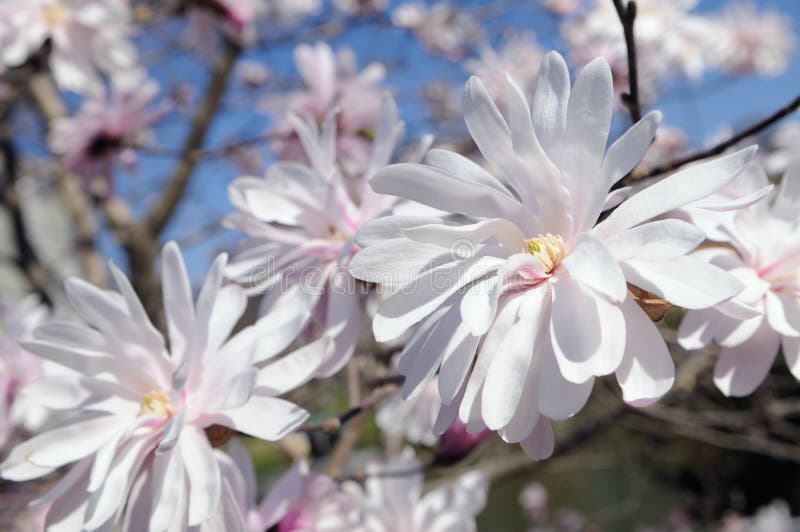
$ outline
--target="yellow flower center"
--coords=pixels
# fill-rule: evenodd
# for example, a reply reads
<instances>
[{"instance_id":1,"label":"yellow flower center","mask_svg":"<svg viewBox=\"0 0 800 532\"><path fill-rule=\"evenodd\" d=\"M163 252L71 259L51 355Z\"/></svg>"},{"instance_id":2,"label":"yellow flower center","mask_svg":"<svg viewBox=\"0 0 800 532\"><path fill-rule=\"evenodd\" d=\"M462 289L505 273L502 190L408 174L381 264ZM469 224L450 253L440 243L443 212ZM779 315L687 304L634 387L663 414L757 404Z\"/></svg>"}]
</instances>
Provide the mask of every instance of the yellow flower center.
<instances>
[{"instance_id":1,"label":"yellow flower center","mask_svg":"<svg viewBox=\"0 0 800 532\"><path fill-rule=\"evenodd\" d=\"M42 7L42 14L46 24L50 27L54 27L63 24L69 19L70 15L68 9L58 4L50 4Z\"/></svg>"},{"instance_id":2,"label":"yellow flower center","mask_svg":"<svg viewBox=\"0 0 800 532\"><path fill-rule=\"evenodd\" d=\"M545 269L548 272L552 271L561 261L564 257L565 251L563 238L559 235L555 235L548 233L544 235L540 234L536 237L525 241L525 251L534 256Z\"/></svg>"},{"instance_id":3,"label":"yellow flower center","mask_svg":"<svg viewBox=\"0 0 800 532\"><path fill-rule=\"evenodd\" d=\"M171 416L176 410L175 406L171 401L166 392L160 389L154 389L144 395L140 404L140 415L153 414L164 416Z\"/></svg>"}]
</instances>

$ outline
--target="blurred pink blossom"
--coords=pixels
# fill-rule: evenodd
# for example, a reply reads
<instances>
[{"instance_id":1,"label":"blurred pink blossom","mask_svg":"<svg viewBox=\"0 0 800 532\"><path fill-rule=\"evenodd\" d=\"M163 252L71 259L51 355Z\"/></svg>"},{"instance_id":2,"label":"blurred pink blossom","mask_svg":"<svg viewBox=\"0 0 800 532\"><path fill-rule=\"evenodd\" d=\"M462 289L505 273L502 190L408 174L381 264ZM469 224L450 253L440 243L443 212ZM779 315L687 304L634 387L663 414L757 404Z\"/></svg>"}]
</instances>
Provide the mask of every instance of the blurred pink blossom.
<instances>
[{"instance_id":1,"label":"blurred pink blossom","mask_svg":"<svg viewBox=\"0 0 800 532\"><path fill-rule=\"evenodd\" d=\"M438 2L430 6L416 1L402 4L392 12L392 22L398 27L410 30L419 38L424 46L431 52L444 55L447 59L458 60L462 58L468 45L473 44L483 38L484 32L478 21L468 12L444 2Z\"/></svg>"}]
</instances>

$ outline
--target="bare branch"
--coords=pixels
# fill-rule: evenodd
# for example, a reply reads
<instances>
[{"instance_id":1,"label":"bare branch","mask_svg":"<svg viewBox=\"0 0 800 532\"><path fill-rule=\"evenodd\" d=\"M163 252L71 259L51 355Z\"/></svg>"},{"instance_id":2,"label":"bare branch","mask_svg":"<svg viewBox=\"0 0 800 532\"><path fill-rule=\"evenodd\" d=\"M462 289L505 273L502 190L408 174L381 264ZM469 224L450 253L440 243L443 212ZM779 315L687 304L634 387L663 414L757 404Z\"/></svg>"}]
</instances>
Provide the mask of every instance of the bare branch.
<instances>
[{"instance_id":1,"label":"bare branch","mask_svg":"<svg viewBox=\"0 0 800 532\"><path fill-rule=\"evenodd\" d=\"M637 123L642 117L642 109L640 99L638 77L637 55L634 31L634 24L637 12L637 6L635 0L629 0L624 7L621 0L613 0L618 16L622 24L623 28L627 52L627 57L629 77L629 92L621 94L623 102L630 112L632 121Z\"/></svg>"}]
</instances>

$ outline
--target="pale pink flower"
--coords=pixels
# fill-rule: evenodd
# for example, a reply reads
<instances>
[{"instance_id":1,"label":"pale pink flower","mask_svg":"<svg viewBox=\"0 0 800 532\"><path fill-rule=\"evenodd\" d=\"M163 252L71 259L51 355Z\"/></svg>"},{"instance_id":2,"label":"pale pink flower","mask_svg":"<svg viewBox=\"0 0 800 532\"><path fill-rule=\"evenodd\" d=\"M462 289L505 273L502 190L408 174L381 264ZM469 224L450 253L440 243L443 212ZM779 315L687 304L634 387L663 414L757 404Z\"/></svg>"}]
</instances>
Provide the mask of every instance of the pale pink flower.
<instances>
[{"instance_id":1,"label":"pale pink flower","mask_svg":"<svg viewBox=\"0 0 800 532\"><path fill-rule=\"evenodd\" d=\"M280 162L267 169L266 177L240 177L229 186L229 195L237 211L226 220L226 226L244 231L250 238L247 250L236 256L227 270L227 275L259 292L266 292L261 307L263 311L285 312L289 309L302 309L308 313L309 321L300 325L315 343L330 339L329 349L322 360L316 360L316 376L325 377L338 372L350 357L356 345L362 323L365 291L345 268L356 249L352 238L361 224L393 208L397 199L373 193L366 181L376 170L388 164L403 129L393 100L387 95L376 130L371 155L365 172L357 179L345 177L336 163L336 114L330 112L319 131L312 117L305 122L294 116L291 120L311 162L309 166L294 162Z\"/></svg>"},{"instance_id":2,"label":"pale pink flower","mask_svg":"<svg viewBox=\"0 0 800 532\"><path fill-rule=\"evenodd\" d=\"M47 410L30 406L19 400L19 393L27 384L41 377L44 373L42 360L21 347L19 343L30 338L32 330L47 319L48 310L35 294L27 297L16 306L1 304L3 335L0 339L0 399L0 449L4 448L11 438L40 429L47 420Z\"/></svg>"},{"instance_id":3,"label":"pale pink flower","mask_svg":"<svg viewBox=\"0 0 800 532\"><path fill-rule=\"evenodd\" d=\"M639 79L644 99L651 99L658 85L667 79L678 75L697 80L705 69L709 34L712 26L707 19L691 13L698 0L675 0L667 2L660 0L638 0L635 33L638 56L643 59L639 61ZM570 61L579 66L585 65L598 56L605 57L611 66L615 86L618 91L628 91L627 49L625 44L623 30L613 3L605 0L594 0L593 7L579 16L565 20L559 31L568 46Z\"/></svg>"},{"instance_id":4,"label":"pale pink flower","mask_svg":"<svg viewBox=\"0 0 800 532\"><path fill-rule=\"evenodd\" d=\"M770 139L769 143L771 150L764 156L764 162L767 172L771 175L779 175L783 173L793 164L800 161L800 122L793 121L781 125Z\"/></svg>"},{"instance_id":5,"label":"pale pink flower","mask_svg":"<svg viewBox=\"0 0 800 532\"><path fill-rule=\"evenodd\" d=\"M219 46L221 35L245 45L253 41L255 37L255 23L258 17L264 14L267 0L196 0L188 3L183 0L171 0L175 8L185 8L189 3L187 37L190 45L198 50L207 58L213 58Z\"/></svg>"},{"instance_id":6,"label":"pale pink flower","mask_svg":"<svg viewBox=\"0 0 800 532\"><path fill-rule=\"evenodd\" d=\"M137 55L135 47L128 39L129 30L130 8L128 0L6 0L0 4L0 67L13 68L21 65L41 50L47 40L53 45L49 57L51 70L59 87L80 92L92 89L100 80L98 72L111 73L132 68L135 64Z\"/></svg>"},{"instance_id":7,"label":"pale pink flower","mask_svg":"<svg viewBox=\"0 0 800 532\"><path fill-rule=\"evenodd\" d=\"M549 511L548 508L548 496L546 488L541 484L537 482L531 482L524 487L519 496L519 500L520 504L534 522L539 522L547 519Z\"/></svg>"},{"instance_id":8,"label":"pale pink flower","mask_svg":"<svg viewBox=\"0 0 800 532\"><path fill-rule=\"evenodd\" d=\"M422 464L415 458L412 450L408 448L383 463L373 462L366 467L367 479L363 486L348 481L343 488L355 498L358 509L359 517L350 530L357 532L425 532L439 530L458 532L472 532L476 530L475 517L485 506L489 480L481 472L471 471L461 475L452 483L422 494L423 482Z\"/></svg>"},{"instance_id":9,"label":"pale pink flower","mask_svg":"<svg viewBox=\"0 0 800 532\"><path fill-rule=\"evenodd\" d=\"M323 6L322 0L262 0L264 3L266 17L283 25L290 25L299 23L306 17L319 13Z\"/></svg>"},{"instance_id":10,"label":"pale pink flower","mask_svg":"<svg viewBox=\"0 0 800 532\"><path fill-rule=\"evenodd\" d=\"M610 67L601 57L586 66L577 77L572 90L566 62L555 52L543 59L531 108L516 83L508 79L509 123L500 114L483 84L474 77L467 83L462 101L465 120L471 135L486 160L503 175L500 180L459 154L435 149L427 153L427 165L394 164L378 172L370 181L375 192L395 195L453 214L443 217L388 216L363 225L355 240L362 248L349 264L358 279L390 285L395 292L382 303L372 323L377 341L393 340L418 323L400 358L399 370L406 378L402 394L408 398L420 393L438 370L440 396L450 416L460 418L473 433L488 427L509 442L519 442L530 455L540 457L552 450L552 431L548 418L566 419L582 408L597 376L616 373L625 401L638 407L654 402L670 389L674 379L674 365L660 332L627 292L628 282L686 308L707 308L735 296L744 288L731 274L687 255L705 238L701 230L682 220L650 220L711 195L733 180L753 157L754 147L677 172L623 201L599 224L598 218L615 195L608 190L638 163L654 137L661 113L650 113L605 150L614 106Z\"/></svg>"},{"instance_id":11,"label":"pale pink flower","mask_svg":"<svg viewBox=\"0 0 800 532\"><path fill-rule=\"evenodd\" d=\"M305 380L304 369L275 362L258 371L253 365L276 355L290 342L283 331L296 316L270 316L230 336L246 306L246 295L236 286L221 286L226 255L217 257L195 303L181 254L175 243L167 243L162 254L162 284L169 344L150 321L126 277L112 264L110 269L119 291L102 290L76 278L66 281L66 293L74 308L90 325L53 320L35 329L35 339L21 344L30 352L75 371L74 375L42 378L28 385L23 392L29 402L66 413L66 420L14 448L0 467L0 474L7 480L23 481L48 475L66 464L75 464L35 505L48 505L47 526L65 530L109 528L118 523L124 528L146 526L151 530L181 529L201 524L213 516L224 489L218 464L204 429L216 424L263 439L278 440L307 419L307 411L274 396Z\"/></svg>"},{"instance_id":12,"label":"pale pink flower","mask_svg":"<svg viewBox=\"0 0 800 532\"><path fill-rule=\"evenodd\" d=\"M791 19L774 10L766 10L760 14L754 2L728 3L720 15L713 20L717 29L710 58L716 66L734 75L745 75L753 73L766 76L777 76L785 71L797 42L792 26Z\"/></svg>"},{"instance_id":13,"label":"pale pink flower","mask_svg":"<svg viewBox=\"0 0 800 532\"><path fill-rule=\"evenodd\" d=\"M383 12L388 6L388 0L333 0L333 4L338 11L350 15L368 16Z\"/></svg>"},{"instance_id":14,"label":"pale pink flower","mask_svg":"<svg viewBox=\"0 0 800 532\"><path fill-rule=\"evenodd\" d=\"M800 229L800 166L794 165L786 172L779 187L766 199L738 212L714 212L708 208L704 217L698 218L690 211L697 224L707 229L709 237L724 243L724 247L709 248L695 252L698 256L728 271L742 281L746 288L740 295L711 309L688 311L678 332L681 345L688 349L699 348L715 341L721 348L714 372L714 380L718 388L727 396L743 396L752 393L767 375L781 347L788 367L796 378L800 380ZM750 189L757 192L770 189L765 174L754 169L750 178Z\"/></svg>"},{"instance_id":15,"label":"pale pink flower","mask_svg":"<svg viewBox=\"0 0 800 532\"><path fill-rule=\"evenodd\" d=\"M359 73L356 68L354 56L349 50L341 49L336 57L329 45L321 41L312 46L304 44L297 47L294 53L295 63L305 85L304 89L267 100L266 105L273 119L273 128L270 133L278 139L271 144L281 160L307 161L306 155L289 119L290 115L309 116L320 122L334 109L338 109L337 119L337 149L341 163L350 174L362 172L368 159L372 136L377 125L381 109L382 91L379 86L386 72L382 64L372 63Z\"/></svg>"},{"instance_id":16,"label":"pale pink flower","mask_svg":"<svg viewBox=\"0 0 800 532\"><path fill-rule=\"evenodd\" d=\"M340 490L338 484L330 477L311 473L305 460L298 461L275 481L261 501L257 502L257 480L251 459L246 449L235 440L228 445L227 454L216 451L223 477L230 486L234 505L242 516L242 529L254 532L262 532L276 527L277 532L300 532L305 531L350 532L346 526L348 514L355 509L354 502L350 496Z\"/></svg>"},{"instance_id":17,"label":"pale pink flower","mask_svg":"<svg viewBox=\"0 0 800 532\"><path fill-rule=\"evenodd\" d=\"M483 81L492 97L501 107L505 107L505 76L509 75L518 83L526 95L531 93L538 73L539 65L546 52L537 44L534 34L514 35L506 39L498 51L487 45L481 47L479 57L464 61L465 70Z\"/></svg>"},{"instance_id":18,"label":"pale pink flower","mask_svg":"<svg viewBox=\"0 0 800 532\"><path fill-rule=\"evenodd\" d=\"M108 88L100 85L88 94L81 107L74 116L53 120L47 140L52 151L61 156L65 168L82 176L87 186L98 178L110 183L115 163L131 166L136 162L135 146L146 143L148 136L148 128L165 114L166 105L153 105L160 89L158 83L147 78L143 70L138 70L122 75L114 76Z\"/></svg>"},{"instance_id":19,"label":"pale pink flower","mask_svg":"<svg viewBox=\"0 0 800 532\"><path fill-rule=\"evenodd\" d=\"M583 0L540 0L540 3L544 9L558 16L567 16L576 14L581 6Z\"/></svg>"},{"instance_id":20,"label":"pale pink flower","mask_svg":"<svg viewBox=\"0 0 800 532\"><path fill-rule=\"evenodd\" d=\"M425 48L434 53L441 54L452 60L459 60L464 54L468 46L483 39L484 33L478 21L468 12L443 2L437 2L430 6L420 2L408 2L397 7L392 14L392 21L395 26L412 31L420 40Z\"/></svg>"}]
</instances>

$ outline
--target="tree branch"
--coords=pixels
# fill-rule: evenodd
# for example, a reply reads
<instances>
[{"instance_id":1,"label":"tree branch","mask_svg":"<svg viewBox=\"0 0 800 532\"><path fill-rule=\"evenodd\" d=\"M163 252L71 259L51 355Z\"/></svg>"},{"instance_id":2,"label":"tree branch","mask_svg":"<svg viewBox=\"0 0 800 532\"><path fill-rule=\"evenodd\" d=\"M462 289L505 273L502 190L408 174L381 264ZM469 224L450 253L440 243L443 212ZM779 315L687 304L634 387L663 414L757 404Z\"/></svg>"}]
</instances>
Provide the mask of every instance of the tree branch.
<instances>
[{"instance_id":1,"label":"tree branch","mask_svg":"<svg viewBox=\"0 0 800 532\"><path fill-rule=\"evenodd\" d=\"M624 35L627 51L627 56L629 79L629 93L622 93L622 101L629 111L633 122L636 123L642 118L642 111L640 99L638 78L637 55L634 31L634 24L637 12L637 6L635 0L629 0L624 7L621 0L613 0L616 11L623 27Z\"/></svg>"},{"instance_id":2,"label":"tree branch","mask_svg":"<svg viewBox=\"0 0 800 532\"><path fill-rule=\"evenodd\" d=\"M638 178L641 179L652 177L679 169L684 165L721 154L730 148L736 145L743 140L759 133L775 123L791 114L800 108L800 93L798 96L769 116L759 121L748 127L724 141L710 148L703 150L694 153L661 166L655 168Z\"/></svg>"},{"instance_id":3,"label":"tree branch","mask_svg":"<svg viewBox=\"0 0 800 532\"><path fill-rule=\"evenodd\" d=\"M202 147L208 128L218 108L233 66L240 53L241 49L238 44L229 39L225 39L223 52L214 65L204 100L193 119L190 132L186 140L181 153L181 159L173 175L167 184L160 198L149 212L145 221L148 230L153 236L158 236L171 218L188 184L190 178L198 160L198 153Z\"/></svg>"}]
</instances>

